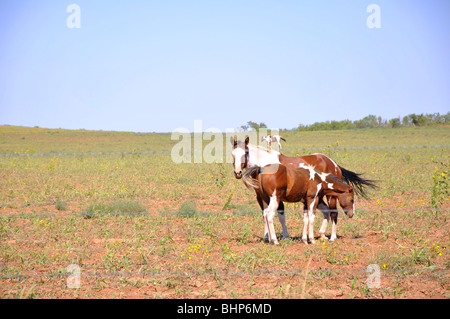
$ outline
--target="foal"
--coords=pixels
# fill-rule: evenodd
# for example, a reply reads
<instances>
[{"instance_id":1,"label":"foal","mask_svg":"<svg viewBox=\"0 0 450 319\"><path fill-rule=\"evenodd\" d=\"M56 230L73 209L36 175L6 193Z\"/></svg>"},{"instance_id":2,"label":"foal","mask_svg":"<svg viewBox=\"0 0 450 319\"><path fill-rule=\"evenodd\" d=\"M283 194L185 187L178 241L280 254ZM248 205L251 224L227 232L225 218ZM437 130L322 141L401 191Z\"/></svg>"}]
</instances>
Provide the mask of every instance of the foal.
<instances>
[{"instance_id":1,"label":"foal","mask_svg":"<svg viewBox=\"0 0 450 319\"><path fill-rule=\"evenodd\" d=\"M354 194L353 187L344 183L333 175L324 173L317 170L313 166L303 165L296 169L291 168L282 164L270 164L263 167L255 166L247 169L242 178L247 187L256 191L263 201L264 207L263 217L269 231L269 241L277 246L278 243L274 228L273 221L275 213L280 202L302 202L304 205L304 222L302 240L307 245L307 231L309 227L309 238L312 244L315 242L313 229L315 217L315 211L320 199L324 196L335 196L349 218L353 217L354 211Z\"/></svg>"}]
</instances>

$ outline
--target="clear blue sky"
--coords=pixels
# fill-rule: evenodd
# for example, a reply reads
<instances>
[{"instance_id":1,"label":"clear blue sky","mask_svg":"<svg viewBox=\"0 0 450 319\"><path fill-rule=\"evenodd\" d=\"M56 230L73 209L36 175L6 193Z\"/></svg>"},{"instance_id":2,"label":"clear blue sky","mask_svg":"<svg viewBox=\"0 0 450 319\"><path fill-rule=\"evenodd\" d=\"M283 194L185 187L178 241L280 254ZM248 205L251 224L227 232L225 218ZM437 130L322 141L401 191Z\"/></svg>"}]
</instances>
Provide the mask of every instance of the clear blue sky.
<instances>
[{"instance_id":1,"label":"clear blue sky","mask_svg":"<svg viewBox=\"0 0 450 319\"><path fill-rule=\"evenodd\" d=\"M325 120L356 120L372 114L388 119L413 113L447 113L450 109L450 1L383 1L373 0L337 1L192 0L148 1L20 1L6 0L0 2L0 124L35 126L54 128L120 130L143 132L169 132L180 126L193 131L194 119L203 120L203 129L214 127L222 130L239 127L248 121L263 122L270 128L290 128ZM81 10L81 29L69 29L66 24L67 5L77 3ZM368 28L366 7L372 3L378 4L381 10L381 28Z\"/></svg>"}]
</instances>

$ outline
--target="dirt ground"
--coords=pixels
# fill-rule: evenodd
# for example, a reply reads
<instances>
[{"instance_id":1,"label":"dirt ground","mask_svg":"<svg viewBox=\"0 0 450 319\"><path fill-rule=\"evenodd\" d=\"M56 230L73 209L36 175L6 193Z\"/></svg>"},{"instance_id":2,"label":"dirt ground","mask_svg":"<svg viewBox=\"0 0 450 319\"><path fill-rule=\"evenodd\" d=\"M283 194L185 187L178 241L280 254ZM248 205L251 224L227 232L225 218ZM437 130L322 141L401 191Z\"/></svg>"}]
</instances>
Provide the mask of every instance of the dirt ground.
<instances>
[{"instance_id":1,"label":"dirt ground","mask_svg":"<svg viewBox=\"0 0 450 319\"><path fill-rule=\"evenodd\" d=\"M58 211L51 205L42 209L48 216L33 217L35 210L20 209L24 217L12 217L2 220L1 298L259 298L449 298L448 211L442 211L445 216L435 219L430 211L414 216L407 212L371 211L361 207L362 212L351 219L340 216L337 241L318 240L319 217L315 229L317 242L313 245L305 245L301 240L302 221L299 214L287 213L288 228L291 234L290 239L280 239L280 246L272 246L262 240L262 222L259 214L239 214L228 212L206 214L202 213L188 215L152 213L129 216L108 216L88 218L70 212L79 211L80 207L72 206L66 213ZM69 264L80 266L80 289L69 289L67 280L74 276L66 271ZM18 216L19 210L3 209L2 215ZM67 225L72 223L79 233L71 233ZM281 236L281 227L276 223L277 232ZM368 266L377 264L378 272Z\"/></svg>"}]
</instances>

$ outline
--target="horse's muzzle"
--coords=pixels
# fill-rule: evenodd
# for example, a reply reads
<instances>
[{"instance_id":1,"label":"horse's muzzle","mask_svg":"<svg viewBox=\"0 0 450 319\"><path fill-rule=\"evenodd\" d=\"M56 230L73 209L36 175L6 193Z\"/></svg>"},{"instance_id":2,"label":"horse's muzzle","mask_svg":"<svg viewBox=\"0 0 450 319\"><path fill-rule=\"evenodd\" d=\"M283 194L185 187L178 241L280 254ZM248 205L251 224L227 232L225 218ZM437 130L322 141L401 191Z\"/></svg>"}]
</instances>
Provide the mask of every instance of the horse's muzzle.
<instances>
[{"instance_id":1,"label":"horse's muzzle","mask_svg":"<svg viewBox=\"0 0 450 319\"><path fill-rule=\"evenodd\" d=\"M235 178L237 179L241 179L242 177L242 171L238 173L234 172Z\"/></svg>"}]
</instances>

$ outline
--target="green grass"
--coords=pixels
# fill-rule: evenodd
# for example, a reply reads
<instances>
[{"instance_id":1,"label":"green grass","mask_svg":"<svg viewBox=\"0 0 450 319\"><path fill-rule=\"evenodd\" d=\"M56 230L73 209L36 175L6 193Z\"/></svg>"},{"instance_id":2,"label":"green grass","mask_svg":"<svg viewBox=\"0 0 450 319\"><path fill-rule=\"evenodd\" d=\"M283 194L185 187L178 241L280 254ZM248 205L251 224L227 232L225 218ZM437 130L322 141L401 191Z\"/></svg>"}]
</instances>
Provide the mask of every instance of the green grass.
<instances>
[{"instance_id":1,"label":"green grass","mask_svg":"<svg viewBox=\"0 0 450 319\"><path fill-rule=\"evenodd\" d=\"M106 214L134 213L141 213L146 211L146 209L140 202L136 201L126 201L117 200L110 202L100 202L89 205L82 213L86 218L105 213Z\"/></svg>"},{"instance_id":2,"label":"green grass","mask_svg":"<svg viewBox=\"0 0 450 319\"><path fill-rule=\"evenodd\" d=\"M55 208L60 211L65 211L67 208L67 204L64 200L60 199L57 199L55 203Z\"/></svg>"}]
</instances>

